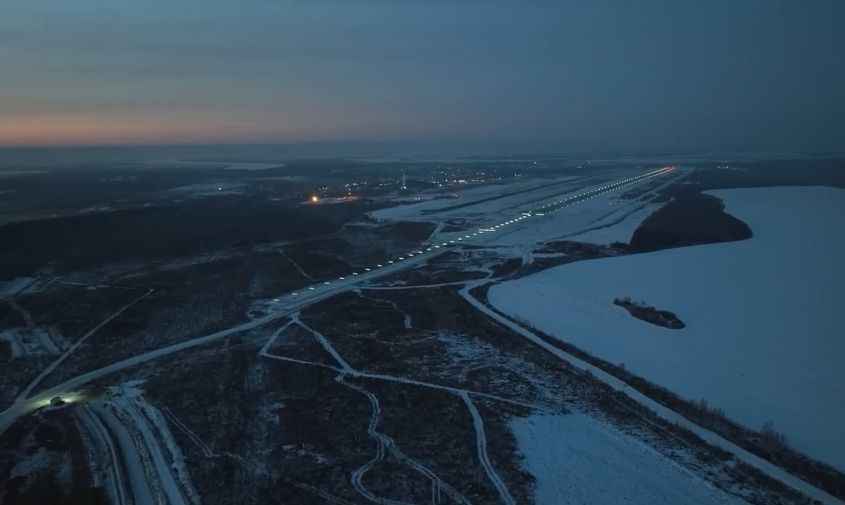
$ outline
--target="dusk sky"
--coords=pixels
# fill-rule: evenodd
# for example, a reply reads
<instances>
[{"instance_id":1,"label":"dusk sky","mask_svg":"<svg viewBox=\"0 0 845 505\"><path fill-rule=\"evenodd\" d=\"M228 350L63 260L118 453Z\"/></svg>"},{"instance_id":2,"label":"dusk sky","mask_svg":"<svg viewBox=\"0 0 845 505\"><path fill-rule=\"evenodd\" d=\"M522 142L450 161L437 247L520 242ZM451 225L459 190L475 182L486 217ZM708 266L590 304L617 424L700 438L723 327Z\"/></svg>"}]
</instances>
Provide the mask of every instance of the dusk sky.
<instances>
[{"instance_id":1,"label":"dusk sky","mask_svg":"<svg viewBox=\"0 0 845 505\"><path fill-rule=\"evenodd\" d=\"M566 148L845 148L845 0L580 1L422 0L194 0L188 1L40 0L4 3L0 23L0 146L164 143L360 141L385 142L539 142Z\"/></svg>"}]
</instances>

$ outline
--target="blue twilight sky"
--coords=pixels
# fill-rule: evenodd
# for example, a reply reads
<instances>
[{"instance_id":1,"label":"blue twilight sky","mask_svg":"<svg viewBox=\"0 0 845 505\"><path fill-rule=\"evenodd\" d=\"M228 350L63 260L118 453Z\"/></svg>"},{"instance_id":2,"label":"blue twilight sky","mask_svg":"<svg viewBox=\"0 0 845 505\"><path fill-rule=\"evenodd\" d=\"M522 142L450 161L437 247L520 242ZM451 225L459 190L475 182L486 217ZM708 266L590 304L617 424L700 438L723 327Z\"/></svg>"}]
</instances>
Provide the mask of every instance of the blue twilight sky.
<instances>
[{"instance_id":1,"label":"blue twilight sky","mask_svg":"<svg viewBox=\"0 0 845 505\"><path fill-rule=\"evenodd\" d=\"M841 0L243 0L47 0L7 2L0 17L0 145L228 142L389 141L540 143L572 149L617 148L845 148L845 1Z\"/></svg>"}]
</instances>

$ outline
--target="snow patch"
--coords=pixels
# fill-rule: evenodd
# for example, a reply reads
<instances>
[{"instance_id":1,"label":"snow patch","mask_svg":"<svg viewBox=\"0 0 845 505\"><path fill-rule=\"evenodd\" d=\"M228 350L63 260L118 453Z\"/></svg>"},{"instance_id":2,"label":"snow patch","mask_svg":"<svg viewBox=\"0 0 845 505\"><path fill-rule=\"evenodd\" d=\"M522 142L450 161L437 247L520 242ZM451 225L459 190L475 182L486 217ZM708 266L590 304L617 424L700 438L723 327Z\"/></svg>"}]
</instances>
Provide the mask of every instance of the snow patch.
<instances>
[{"instance_id":1,"label":"snow patch","mask_svg":"<svg viewBox=\"0 0 845 505\"><path fill-rule=\"evenodd\" d=\"M653 213L661 208L666 203L658 203L656 204L647 204L626 214L619 216L615 214L596 223L596 228L581 234L570 237L570 239L575 241L606 245L616 242L629 243L634 233L641 223Z\"/></svg>"},{"instance_id":2,"label":"snow patch","mask_svg":"<svg viewBox=\"0 0 845 505\"><path fill-rule=\"evenodd\" d=\"M37 279L30 277L19 277L4 283L0 283L0 298L10 298L25 292L33 292L37 291Z\"/></svg>"},{"instance_id":3,"label":"snow patch","mask_svg":"<svg viewBox=\"0 0 845 505\"><path fill-rule=\"evenodd\" d=\"M535 499L537 505L621 503L640 505L673 505L681 503L690 505L735 504L746 503L739 498L725 493L640 441L584 414L574 413L569 415L535 414L528 417L511 419L510 426L520 450L524 455L523 464L526 470L535 477Z\"/></svg>"}]
</instances>

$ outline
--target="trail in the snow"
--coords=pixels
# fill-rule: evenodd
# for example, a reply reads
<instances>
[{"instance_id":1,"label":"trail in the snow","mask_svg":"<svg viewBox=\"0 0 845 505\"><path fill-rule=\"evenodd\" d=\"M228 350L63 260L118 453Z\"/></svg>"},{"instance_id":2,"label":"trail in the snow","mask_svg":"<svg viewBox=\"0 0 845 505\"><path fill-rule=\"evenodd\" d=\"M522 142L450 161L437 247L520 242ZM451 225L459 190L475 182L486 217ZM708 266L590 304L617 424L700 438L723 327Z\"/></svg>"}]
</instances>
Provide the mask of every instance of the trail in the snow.
<instances>
[{"instance_id":1,"label":"trail in the snow","mask_svg":"<svg viewBox=\"0 0 845 505\"><path fill-rule=\"evenodd\" d=\"M351 366L334 348L325 336L321 333L313 329L301 321L297 320L297 324L304 329L310 332L320 344L335 360L341 367L342 370L347 373L354 373L355 371Z\"/></svg>"},{"instance_id":2,"label":"trail in the snow","mask_svg":"<svg viewBox=\"0 0 845 505\"><path fill-rule=\"evenodd\" d=\"M438 236L445 226L447 222L440 220L442 221L438 221L435 227L430 234L426 241L430 241L434 240Z\"/></svg>"},{"instance_id":3,"label":"trail in the snow","mask_svg":"<svg viewBox=\"0 0 845 505\"><path fill-rule=\"evenodd\" d=\"M201 439L198 435L189 428L180 420L176 417L168 407L164 406L159 406L159 410L163 413L165 417L185 434L190 439L196 444L205 457L210 458L216 458L220 456L212 450L205 441Z\"/></svg>"},{"instance_id":4,"label":"trail in the snow","mask_svg":"<svg viewBox=\"0 0 845 505\"><path fill-rule=\"evenodd\" d=\"M334 371L340 373L344 371L339 368L335 367L325 364L321 363L282 356L266 353L265 353L260 356L272 359L292 363L322 368Z\"/></svg>"},{"instance_id":5,"label":"trail in the snow","mask_svg":"<svg viewBox=\"0 0 845 505\"><path fill-rule=\"evenodd\" d=\"M62 343L60 338L58 341L54 339L50 331L45 329L41 330L37 328L31 315L28 311L18 304L15 300L10 298L6 300L8 306L14 311L20 315L24 322L27 329L34 338L37 339L41 346L47 354L57 356L61 354Z\"/></svg>"},{"instance_id":6,"label":"trail in the snow","mask_svg":"<svg viewBox=\"0 0 845 505\"><path fill-rule=\"evenodd\" d=\"M16 302L12 299L7 299L7 304L16 312L21 316L24 321L27 328L32 330L35 326L34 322L29 312L24 309Z\"/></svg>"},{"instance_id":7,"label":"trail in the snow","mask_svg":"<svg viewBox=\"0 0 845 505\"><path fill-rule=\"evenodd\" d=\"M440 338L439 333L427 331L426 336L395 341L383 340L378 338L372 337L372 340L389 346L394 346L415 345L427 342L438 341Z\"/></svg>"},{"instance_id":8,"label":"trail in the snow","mask_svg":"<svg viewBox=\"0 0 845 505\"><path fill-rule=\"evenodd\" d=\"M440 505L443 493L459 504L470 505L469 501L459 492L443 480L431 470L403 453L397 446L392 438L378 431L378 426L381 413L381 408L377 396L363 388L345 380L347 374L341 373L336 377L336 381L366 396L371 404L372 412L367 432L377 445L376 455L369 461L354 471L351 480L357 491L371 501L386 505L401 504L405 502L376 497L365 488L361 481L363 477L375 465L383 460L387 451L396 458L423 475L431 481L431 505Z\"/></svg>"},{"instance_id":9,"label":"trail in the snow","mask_svg":"<svg viewBox=\"0 0 845 505\"><path fill-rule=\"evenodd\" d=\"M146 292L125 305L116 312L104 320L78 340L61 355L43 370L16 398L15 403L19 403L25 400L44 378L51 373L90 337L100 329L134 305L153 293L154 289L151 288Z\"/></svg>"},{"instance_id":10,"label":"trail in the snow","mask_svg":"<svg viewBox=\"0 0 845 505\"><path fill-rule=\"evenodd\" d=\"M476 434L476 445L479 459L488 477L497 490L503 503L507 505L516 505L515 501L508 491L507 487L493 467L489 459L486 446L487 442L482 418L472 400L466 392L461 392L460 396L466 405L471 414Z\"/></svg>"},{"instance_id":11,"label":"trail in the snow","mask_svg":"<svg viewBox=\"0 0 845 505\"><path fill-rule=\"evenodd\" d=\"M282 333L289 327L293 324L300 324L299 317L299 313L298 311L290 315L290 321L284 325L278 328L264 344L259 352L259 355L262 356L268 355L268 350L273 344L279 336Z\"/></svg>"},{"instance_id":12,"label":"trail in the snow","mask_svg":"<svg viewBox=\"0 0 845 505\"><path fill-rule=\"evenodd\" d=\"M283 356L263 352L262 357L307 366L316 367L340 373L344 373L350 377L369 379L427 388L458 394L464 392L479 397L543 412L554 413L561 413L566 412L564 409L529 403L478 391L448 386L395 376L335 367L322 363Z\"/></svg>"},{"instance_id":13,"label":"trail in the snow","mask_svg":"<svg viewBox=\"0 0 845 505\"><path fill-rule=\"evenodd\" d=\"M381 298L377 298L368 296L363 293L361 289L356 289L355 292L361 298L390 305L393 308L403 316L403 324L405 329L412 329L412 319L409 313L408 313L401 308L393 301Z\"/></svg>"},{"instance_id":14,"label":"trail in the snow","mask_svg":"<svg viewBox=\"0 0 845 505\"><path fill-rule=\"evenodd\" d=\"M376 455L369 461L354 471L350 479L353 486L361 495L373 502L382 505L402 505L406 503L378 497L365 488L362 482L363 476L375 465L383 460L388 449L392 455L429 479L432 484L431 504L437 505L441 502L441 493L445 493L458 503L469 505L469 501L459 492L443 480L428 468L404 454L390 437L377 431L381 411L380 404L376 395L359 386L352 384L344 379L348 376L366 377L366 375L354 369L333 347L327 337L303 323L297 318L295 322L303 328L310 332L316 339L341 367L335 380L339 383L366 396L372 407L372 413L367 432L377 445ZM281 357L264 354L265 356L280 359ZM301 360L296 360L303 364L309 364Z\"/></svg>"},{"instance_id":15,"label":"trail in the snow","mask_svg":"<svg viewBox=\"0 0 845 505\"><path fill-rule=\"evenodd\" d=\"M281 249L279 249L279 253L291 263L301 274L301 275L314 282L317 282L317 279L314 278L302 269L300 265L297 263Z\"/></svg>"},{"instance_id":16,"label":"trail in the snow","mask_svg":"<svg viewBox=\"0 0 845 505\"><path fill-rule=\"evenodd\" d=\"M340 505L354 505L353 503L308 484L303 482L290 482L294 486L300 488L322 498L328 502Z\"/></svg>"},{"instance_id":17,"label":"trail in the snow","mask_svg":"<svg viewBox=\"0 0 845 505\"><path fill-rule=\"evenodd\" d=\"M117 289L132 290L136 290L137 288L129 286L124 286L104 284L94 284L62 280L61 278L53 278L47 285L52 284L54 281L58 283L72 286L83 287L94 289L101 289L106 288Z\"/></svg>"},{"instance_id":18,"label":"trail in the snow","mask_svg":"<svg viewBox=\"0 0 845 505\"><path fill-rule=\"evenodd\" d=\"M591 223L585 228L561 235L561 236L557 238L563 239L580 235L593 231L618 225L637 212L651 204L651 200L644 204L637 206L630 210L620 215L608 222L602 222L604 223L594 225ZM595 221L599 222L608 216L603 216ZM623 209L618 209L613 213L617 212Z\"/></svg>"},{"instance_id":19,"label":"trail in the snow","mask_svg":"<svg viewBox=\"0 0 845 505\"><path fill-rule=\"evenodd\" d=\"M363 465L353 471L350 480L352 485L358 493L370 501L382 505L414 505L407 502L393 500L376 496L363 485L362 480L365 474L371 470L374 466L382 461L386 453L386 448L388 443L384 436L377 431L380 414L380 406L377 397L368 391L362 389L345 381L345 374L341 373L334 379L339 383L362 394L366 395L370 402L372 408L372 412L367 431L368 435L376 442L376 453L374 457Z\"/></svg>"}]
</instances>

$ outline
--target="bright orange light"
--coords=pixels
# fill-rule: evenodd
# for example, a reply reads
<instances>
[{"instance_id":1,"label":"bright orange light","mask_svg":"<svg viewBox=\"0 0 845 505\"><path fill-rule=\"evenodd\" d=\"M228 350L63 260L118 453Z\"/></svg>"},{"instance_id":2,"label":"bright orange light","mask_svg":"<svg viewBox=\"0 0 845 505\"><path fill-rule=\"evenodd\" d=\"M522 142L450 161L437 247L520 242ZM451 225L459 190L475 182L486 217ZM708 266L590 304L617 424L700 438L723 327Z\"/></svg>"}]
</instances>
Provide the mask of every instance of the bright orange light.
<instances>
[{"instance_id":1,"label":"bright orange light","mask_svg":"<svg viewBox=\"0 0 845 505\"><path fill-rule=\"evenodd\" d=\"M312 203L317 203L319 200L318 196L314 195L315 196L312 196L310 200L311 200Z\"/></svg>"}]
</instances>

